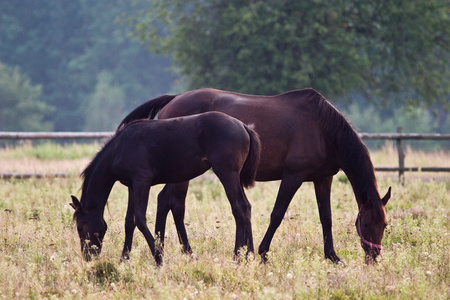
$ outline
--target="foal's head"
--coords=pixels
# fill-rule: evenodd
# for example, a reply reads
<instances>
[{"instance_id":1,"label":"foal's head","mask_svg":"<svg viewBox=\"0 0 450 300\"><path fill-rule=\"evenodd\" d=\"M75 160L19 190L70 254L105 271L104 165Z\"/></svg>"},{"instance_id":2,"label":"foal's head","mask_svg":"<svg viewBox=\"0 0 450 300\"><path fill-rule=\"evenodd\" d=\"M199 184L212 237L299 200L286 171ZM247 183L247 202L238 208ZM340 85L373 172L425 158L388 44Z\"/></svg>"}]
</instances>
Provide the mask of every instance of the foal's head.
<instances>
[{"instance_id":1,"label":"foal's head","mask_svg":"<svg viewBox=\"0 0 450 300\"><path fill-rule=\"evenodd\" d=\"M385 210L385 206L390 198L391 189L389 189L387 193L381 200L380 208L374 208L373 201L372 203L365 192L363 196L363 201L360 206L360 209L355 224L357 232L361 240L361 245L365 252L365 259L367 264L376 262L376 258L380 255L382 247L381 244L385 229L387 225Z\"/></svg>"},{"instance_id":2,"label":"foal's head","mask_svg":"<svg viewBox=\"0 0 450 300\"><path fill-rule=\"evenodd\" d=\"M98 215L98 212L93 213L89 213L85 211L79 201L76 197L72 196L72 203L69 204L75 209L74 218L76 221L78 234L80 239L81 245L81 249L83 256L86 261L90 261L93 256L97 256L100 254L102 247L102 242L107 229L107 225L104 220L102 215Z\"/></svg>"}]
</instances>

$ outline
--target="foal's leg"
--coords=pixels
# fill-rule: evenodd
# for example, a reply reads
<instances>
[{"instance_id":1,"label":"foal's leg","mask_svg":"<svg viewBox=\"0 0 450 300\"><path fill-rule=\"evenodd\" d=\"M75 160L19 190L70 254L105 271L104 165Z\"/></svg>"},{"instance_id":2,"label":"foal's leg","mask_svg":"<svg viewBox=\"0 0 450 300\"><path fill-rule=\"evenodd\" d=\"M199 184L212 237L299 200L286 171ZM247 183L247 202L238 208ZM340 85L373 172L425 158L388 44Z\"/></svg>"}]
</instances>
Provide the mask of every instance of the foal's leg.
<instances>
[{"instance_id":1,"label":"foal's leg","mask_svg":"<svg viewBox=\"0 0 450 300\"><path fill-rule=\"evenodd\" d=\"M282 179L275 204L273 210L271 214L269 226L263 239L259 247L258 253L261 255L262 262L267 262L267 255L266 255L270 248L270 244L274 235L282 220L293 197L296 192L300 187L303 181L295 176L289 176Z\"/></svg>"},{"instance_id":2,"label":"foal's leg","mask_svg":"<svg viewBox=\"0 0 450 300\"><path fill-rule=\"evenodd\" d=\"M315 191L319 210L320 219L322 226L323 231L324 249L325 257L336 263L340 261L339 257L335 253L333 242L332 227L332 216L330 202L330 198L332 179L332 175L323 179L314 182Z\"/></svg>"},{"instance_id":3,"label":"foal's leg","mask_svg":"<svg viewBox=\"0 0 450 300\"><path fill-rule=\"evenodd\" d=\"M131 250L133 238L133 234L136 226L135 223L134 212L135 208L134 207L134 203L131 198L131 191L129 188L129 193L128 206L126 215L125 220L125 240L124 247L122 252L121 259L122 261L125 260L129 259L129 253Z\"/></svg>"},{"instance_id":4,"label":"foal's leg","mask_svg":"<svg viewBox=\"0 0 450 300\"><path fill-rule=\"evenodd\" d=\"M148 182L144 183L137 181L133 182L131 190L132 200L135 204L134 216L135 218L135 223L138 228L143 234L148 244L158 266L162 264L162 257L156 253L155 244L155 240L147 226L146 215L150 186Z\"/></svg>"},{"instance_id":5,"label":"foal's leg","mask_svg":"<svg viewBox=\"0 0 450 300\"><path fill-rule=\"evenodd\" d=\"M237 258L239 249L246 246L249 253L253 253L254 249L252 232L251 221L251 206L245 194L241 184L239 174L235 173L227 173L214 170L219 178L225 190L227 196L231 205L232 211L236 224L236 236L234 253Z\"/></svg>"},{"instance_id":6,"label":"foal's leg","mask_svg":"<svg viewBox=\"0 0 450 300\"><path fill-rule=\"evenodd\" d=\"M161 249L156 250L163 252L165 231L167 216L170 209L172 212L177 230L180 243L183 246L182 251L185 253L192 253L188 240L185 226L184 225L185 200L189 182L182 182L184 183L171 184L167 184L159 194L158 197L158 204L155 228L156 235L160 237Z\"/></svg>"},{"instance_id":7,"label":"foal's leg","mask_svg":"<svg viewBox=\"0 0 450 300\"><path fill-rule=\"evenodd\" d=\"M171 209L178 235L179 241L182 246L182 252L187 254L191 254L192 250L188 240L186 229L184 222L185 212L185 206L186 196L189 184L189 182L187 181L173 186L172 188Z\"/></svg>"}]
</instances>

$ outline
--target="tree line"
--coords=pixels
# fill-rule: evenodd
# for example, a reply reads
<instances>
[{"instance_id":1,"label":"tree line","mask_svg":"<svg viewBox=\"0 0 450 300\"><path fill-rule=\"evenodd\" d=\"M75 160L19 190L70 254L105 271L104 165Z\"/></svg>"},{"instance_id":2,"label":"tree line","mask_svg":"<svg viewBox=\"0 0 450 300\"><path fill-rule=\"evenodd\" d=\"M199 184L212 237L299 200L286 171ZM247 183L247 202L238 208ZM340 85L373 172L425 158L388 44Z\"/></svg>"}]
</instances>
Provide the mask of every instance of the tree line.
<instances>
[{"instance_id":1,"label":"tree line","mask_svg":"<svg viewBox=\"0 0 450 300\"><path fill-rule=\"evenodd\" d=\"M29 130L31 125L59 130L111 130L123 114L142 102L159 94L203 87L212 87L240 92L270 95L305 87L314 87L339 107L356 114L355 119L363 120L358 126L364 129L367 113L363 108L371 106L369 117L378 117L371 123L386 123L401 114L402 122L415 126L409 116L424 112L427 131L443 131L448 129L447 118L450 107L450 76L449 59L450 3L445 0L377 1L339 0L335 1L317 0L305 1L283 0L187 0L95 1L81 0L66 2L46 0L0 1L0 67L7 70L6 74L18 74L24 78L18 81L18 90L28 90L33 101L19 105L24 95L4 106L5 97L0 97L0 104L15 113L2 108L0 126ZM30 118L29 124L19 123L24 113ZM1 84L0 96L7 85L12 90L13 84ZM1 75L0 81L13 80ZM24 89L19 84L29 86Z\"/></svg>"},{"instance_id":2,"label":"tree line","mask_svg":"<svg viewBox=\"0 0 450 300\"><path fill-rule=\"evenodd\" d=\"M339 0L335 1L321 0L307 1L279 0L147 0L154 8L129 17L136 36L152 50L161 53L170 53L180 73L184 75L190 88L209 86L240 92L271 95L303 87L312 87L342 106L356 101L362 107L373 105L379 109L381 118L391 118L399 108L428 110L434 120L435 130L443 131L450 106L450 3L446 0L412 1L392 0Z\"/></svg>"}]
</instances>

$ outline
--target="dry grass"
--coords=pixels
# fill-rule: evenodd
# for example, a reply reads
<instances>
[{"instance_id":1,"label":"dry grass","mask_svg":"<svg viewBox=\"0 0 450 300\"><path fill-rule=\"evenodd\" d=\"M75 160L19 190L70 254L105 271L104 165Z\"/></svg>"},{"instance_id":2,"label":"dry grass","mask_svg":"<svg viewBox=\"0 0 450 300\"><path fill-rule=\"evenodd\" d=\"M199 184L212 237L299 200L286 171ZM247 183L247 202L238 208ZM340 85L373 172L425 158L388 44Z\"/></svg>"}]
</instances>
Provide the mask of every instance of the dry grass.
<instances>
[{"instance_id":1,"label":"dry grass","mask_svg":"<svg viewBox=\"0 0 450 300\"><path fill-rule=\"evenodd\" d=\"M43 173L47 174L58 173L70 173L79 174L89 162L91 160L88 158L84 158L69 160L42 160L37 158L29 157L23 157L25 158L13 159L0 159L0 173Z\"/></svg>"},{"instance_id":2,"label":"dry grass","mask_svg":"<svg viewBox=\"0 0 450 300\"><path fill-rule=\"evenodd\" d=\"M230 207L220 184L214 179L198 180L191 183L187 199L186 223L195 258L181 254L172 218L169 216L166 237L165 265L157 268L141 233L137 230L130 262L118 263L124 237L123 225L126 208L127 189L118 184L113 189L105 215L109 228L105 238L104 250L98 260L88 263L82 261L75 227L72 221L72 210L68 205L71 194L80 195L81 180L75 175L69 178L16 180L5 180L0 185L0 298L53 299L308 299L361 299L448 299L450 294L450 185L448 181L427 181L407 180L404 186L389 178L379 177L380 192L384 193L390 185L393 189L393 196L387 207L389 224L383 243L383 257L377 266L366 266L354 226L357 209L351 187L345 180L335 180L332 191L333 229L336 251L345 264L335 265L324 259L321 229L312 185L306 182L295 196L282 223L273 240L268 264L260 266L258 257L236 265L232 260L235 226ZM259 183L246 193L252 204L252 216L255 246L261 241L268 224L279 182ZM154 228L156 197L161 185L151 189L148 213L149 228ZM73 164L76 170L83 168L86 163L80 160Z\"/></svg>"},{"instance_id":3,"label":"dry grass","mask_svg":"<svg viewBox=\"0 0 450 300\"><path fill-rule=\"evenodd\" d=\"M450 167L450 150L426 151L421 151L415 150L408 146L405 150L405 167ZM375 166L386 167L398 167L398 154L396 145L391 141L387 141L384 146L380 150L371 152L371 157L373 162Z\"/></svg>"}]
</instances>

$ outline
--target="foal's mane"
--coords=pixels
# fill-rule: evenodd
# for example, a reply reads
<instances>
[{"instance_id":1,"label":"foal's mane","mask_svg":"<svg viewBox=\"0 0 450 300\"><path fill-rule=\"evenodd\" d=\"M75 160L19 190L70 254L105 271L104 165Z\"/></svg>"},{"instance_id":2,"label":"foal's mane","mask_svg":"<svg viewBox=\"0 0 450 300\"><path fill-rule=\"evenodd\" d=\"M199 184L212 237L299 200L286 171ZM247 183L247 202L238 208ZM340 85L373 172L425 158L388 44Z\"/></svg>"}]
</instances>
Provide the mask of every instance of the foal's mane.
<instances>
[{"instance_id":1,"label":"foal's mane","mask_svg":"<svg viewBox=\"0 0 450 300\"><path fill-rule=\"evenodd\" d=\"M95 155L91 161L81 173L80 176L83 180L82 189L82 195L86 195L87 189L91 178L99 162L112 145L115 139L123 130L122 129L116 132L116 133L106 140L102 148Z\"/></svg>"},{"instance_id":2,"label":"foal's mane","mask_svg":"<svg viewBox=\"0 0 450 300\"><path fill-rule=\"evenodd\" d=\"M91 161L83 171L80 175L83 180L82 189L82 194L86 194L85 193L90 181L90 179L98 163L107 153L109 151L113 150L117 137L121 135L125 130L127 128L137 123L141 123L142 121L146 121L146 119L138 119L132 121L124 126L120 127L110 138L106 140L101 150L97 152Z\"/></svg>"},{"instance_id":3,"label":"foal's mane","mask_svg":"<svg viewBox=\"0 0 450 300\"><path fill-rule=\"evenodd\" d=\"M375 212L378 216L384 219L384 214L382 208L380 198L377 189L377 184L373 165L371 161L369 151L345 116L341 114L338 110L319 93L311 88L310 99L317 107L319 121L324 131L327 138L336 148L343 163L347 167L345 172L354 173L357 183L352 182L354 190L361 195L366 192L371 202Z\"/></svg>"}]
</instances>

